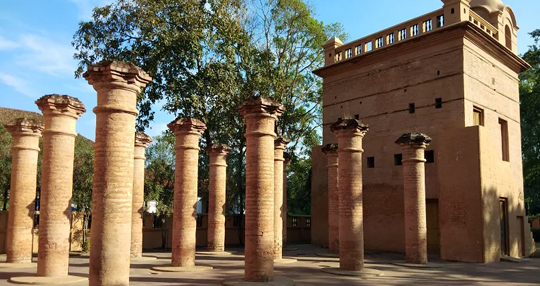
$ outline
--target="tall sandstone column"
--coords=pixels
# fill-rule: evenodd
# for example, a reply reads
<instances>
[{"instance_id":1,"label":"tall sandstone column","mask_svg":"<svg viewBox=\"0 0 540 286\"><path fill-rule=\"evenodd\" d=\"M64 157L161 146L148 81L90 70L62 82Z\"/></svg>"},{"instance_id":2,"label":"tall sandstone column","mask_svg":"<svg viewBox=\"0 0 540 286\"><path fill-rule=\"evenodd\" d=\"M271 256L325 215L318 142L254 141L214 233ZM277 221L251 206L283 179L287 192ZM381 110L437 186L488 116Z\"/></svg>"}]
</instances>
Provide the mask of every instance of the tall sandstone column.
<instances>
[{"instance_id":1,"label":"tall sandstone column","mask_svg":"<svg viewBox=\"0 0 540 286\"><path fill-rule=\"evenodd\" d=\"M274 129L277 119L285 110L282 105L268 98L262 97L253 97L242 104L238 109L241 115L246 119L246 194L245 227L245 273L244 280L250 282L264 282L273 280L274 273L274 232L274 140L276 136Z\"/></svg>"},{"instance_id":2,"label":"tall sandstone column","mask_svg":"<svg viewBox=\"0 0 540 286\"><path fill-rule=\"evenodd\" d=\"M338 155L339 165L338 170L339 192L339 238L340 260L340 269L350 271L361 271L364 267L364 247L363 224L362 180L362 141L364 136L368 130L368 126L354 119L345 119L337 122L331 125L331 130L337 136L339 146Z\"/></svg>"},{"instance_id":3,"label":"tall sandstone column","mask_svg":"<svg viewBox=\"0 0 540 286\"><path fill-rule=\"evenodd\" d=\"M137 258L142 257L143 229L143 221L144 211L143 213L144 195L145 169L145 152L148 145L152 143L152 139L145 134L136 132L135 137L134 160L133 188L132 197L132 213L131 236L131 258Z\"/></svg>"},{"instance_id":4,"label":"tall sandstone column","mask_svg":"<svg viewBox=\"0 0 540 286\"><path fill-rule=\"evenodd\" d=\"M75 139L77 135L76 130L76 120L86 111L84 105L78 99L65 95L53 95L47 95L35 101L44 116L45 126L43 133L43 152L42 177L40 199L40 212L39 235L38 263L37 274L44 277L59 277L68 275L70 243L71 202L73 185L73 174Z\"/></svg>"},{"instance_id":5,"label":"tall sandstone column","mask_svg":"<svg viewBox=\"0 0 540 286\"><path fill-rule=\"evenodd\" d=\"M173 132L176 137L176 142L175 151L176 151L173 219L172 250L172 267L195 267L196 240L196 220L197 212L196 208L197 200L198 167L199 143L200 136L206 129L206 125L199 120L191 118L179 118L168 124L169 129Z\"/></svg>"},{"instance_id":6,"label":"tall sandstone column","mask_svg":"<svg viewBox=\"0 0 540 286\"><path fill-rule=\"evenodd\" d=\"M284 249L284 250L288 250L287 245L287 230L288 208L288 200L287 177L287 169L289 165L292 158L290 154L286 152L284 152L283 157L284 157L283 176L283 200L282 217L283 223L282 221L283 226L282 233L282 241Z\"/></svg>"},{"instance_id":7,"label":"tall sandstone column","mask_svg":"<svg viewBox=\"0 0 540 286\"><path fill-rule=\"evenodd\" d=\"M209 170L209 201L208 222L207 245L208 252L224 252L225 248L225 214L226 192L227 163L226 162L227 156L230 152L231 148L223 144L214 144L207 148L206 151L209 155L210 159Z\"/></svg>"},{"instance_id":8,"label":"tall sandstone column","mask_svg":"<svg viewBox=\"0 0 540 286\"><path fill-rule=\"evenodd\" d=\"M134 164L135 119L138 114L137 106L137 96L146 85L151 82L151 77L133 64L115 61L106 61L89 67L83 76L94 88L97 92L97 105L94 109L96 116L95 157L94 169L90 264L89 277L91 286L100 285L112 285L116 286L129 285L130 253L133 178Z\"/></svg>"},{"instance_id":9,"label":"tall sandstone column","mask_svg":"<svg viewBox=\"0 0 540 286\"><path fill-rule=\"evenodd\" d=\"M282 137L278 137L274 143L274 260L282 260L283 244L283 223L284 191L283 187L284 173L284 151L287 145L290 141Z\"/></svg>"},{"instance_id":10,"label":"tall sandstone column","mask_svg":"<svg viewBox=\"0 0 540 286\"><path fill-rule=\"evenodd\" d=\"M328 187L327 185L328 193L328 230L329 248L328 250L330 254L339 254L339 200L338 161L339 163L338 154L338 144L328 144L321 149L326 155L328 161L327 165Z\"/></svg>"},{"instance_id":11,"label":"tall sandstone column","mask_svg":"<svg viewBox=\"0 0 540 286\"><path fill-rule=\"evenodd\" d=\"M427 231L425 189L425 162L424 153L427 146L432 140L429 136L419 133L407 133L398 138L395 143L401 146L403 155L402 156L404 187L404 214L406 261L407 263L424 264L428 263L427 250Z\"/></svg>"},{"instance_id":12,"label":"tall sandstone column","mask_svg":"<svg viewBox=\"0 0 540 286\"><path fill-rule=\"evenodd\" d=\"M39 142L43 129L42 124L34 120L23 118L19 118L7 123L6 128L12 136L13 140L11 148L12 152L11 184L10 189L10 202L8 220L6 249L7 255L6 263L30 263L32 259L33 230L36 189L37 181L37 170L39 147Z\"/></svg>"}]
</instances>

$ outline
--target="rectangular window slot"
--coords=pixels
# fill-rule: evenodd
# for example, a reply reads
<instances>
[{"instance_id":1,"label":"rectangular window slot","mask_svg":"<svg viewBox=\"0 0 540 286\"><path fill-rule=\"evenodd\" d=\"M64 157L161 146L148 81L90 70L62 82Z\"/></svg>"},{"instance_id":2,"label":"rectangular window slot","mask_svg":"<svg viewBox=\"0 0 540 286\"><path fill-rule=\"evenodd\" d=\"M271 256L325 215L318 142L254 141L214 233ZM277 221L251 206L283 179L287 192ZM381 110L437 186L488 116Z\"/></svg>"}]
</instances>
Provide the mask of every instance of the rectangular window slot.
<instances>
[{"instance_id":1,"label":"rectangular window slot","mask_svg":"<svg viewBox=\"0 0 540 286\"><path fill-rule=\"evenodd\" d=\"M391 44L395 42L395 35L396 34L392 33L388 35L388 43Z\"/></svg>"},{"instance_id":2,"label":"rectangular window slot","mask_svg":"<svg viewBox=\"0 0 540 286\"><path fill-rule=\"evenodd\" d=\"M420 25L416 24L412 26L411 29L411 35L413 36L417 36L419 33L419 26Z\"/></svg>"},{"instance_id":3,"label":"rectangular window slot","mask_svg":"<svg viewBox=\"0 0 540 286\"><path fill-rule=\"evenodd\" d=\"M359 120L360 119L359 114L357 114L354 116L356 120Z\"/></svg>"},{"instance_id":4,"label":"rectangular window slot","mask_svg":"<svg viewBox=\"0 0 540 286\"><path fill-rule=\"evenodd\" d=\"M373 157L367 157L367 168L374 168L375 166L375 158Z\"/></svg>"},{"instance_id":5,"label":"rectangular window slot","mask_svg":"<svg viewBox=\"0 0 540 286\"><path fill-rule=\"evenodd\" d=\"M369 51L367 52L371 51L373 47L372 42L369 42L365 44L366 46L366 51Z\"/></svg>"},{"instance_id":6,"label":"rectangular window slot","mask_svg":"<svg viewBox=\"0 0 540 286\"><path fill-rule=\"evenodd\" d=\"M359 45L355 48L357 49L357 53L358 55L362 54L362 45Z\"/></svg>"},{"instance_id":7,"label":"rectangular window slot","mask_svg":"<svg viewBox=\"0 0 540 286\"><path fill-rule=\"evenodd\" d=\"M402 165L402 154L395 154L394 157L394 164L395 166L399 166Z\"/></svg>"},{"instance_id":8,"label":"rectangular window slot","mask_svg":"<svg viewBox=\"0 0 540 286\"><path fill-rule=\"evenodd\" d=\"M409 108L408 109L410 114L415 113L415 105L414 103L410 103L409 106Z\"/></svg>"},{"instance_id":9,"label":"rectangular window slot","mask_svg":"<svg viewBox=\"0 0 540 286\"><path fill-rule=\"evenodd\" d=\"M403 29L399 31L398 35L398 39L399 41L403 40L407 38L407 30L405 29Z\"/></svg>"},{"instance_id":10,"label":"rectangular window slot","mask_svg":"<svg viewBox=\"0 0 540 286\"><path fill-rule=\"evenodd\" d=\"M424 21L424 28L426 32L434 30L433 29L433 21L431 19Z\"/></svg>"},{"instance_id":11,"label":"rectangular window slot","mask_svg":"<svg viewBox=\"0 0 540 286\"><path fill-rule=\"evenodd\" d=\"M346 50L346 58L348 58L352 57L352 48L350 48Z\"/></svg>"},{"instance_id":12,"label":"rectangular window slot","mask_svg":"<svg viewBox=\"0 0 540 286\"><path fill-rule=\"evenodd\" d=\"M311 227L311 218L306 218L306 227Z\"/></svg>"},{"instance_id":13,"label":"rectangular window slot","mask_svg":"<svg viewBox=\"0 0 540 286\"><path fill-rule=\"evenodd\" d=\"M432 150L426 150L425 153L425 157L426 163L433 163L435 162L434 151Z\"/></svg>"},{"instance_id":14,"label":"rectangular window slot","mask_svg":"<svg viewBox=\"0 0 540 286\"><path fill-rule=\"evenodd\" d=\"M435 101L435 105L436 109L442 108L442 98L436 98Z\"/></svg>"},{"instance_id":15,"label":"rectangular window slot","mask_svg":"<svg viewBox=\"0 0 540 286\"><path fill-rule=\"evenodd\" d=\"M378 39L377 37L376 44L376 48L380 48L383 47L384 43L384 39L383 37L379 37Z\"/></svg>"},{"instance_id":16,"label":"rectangular window slot","mask_svg":"<svg viewBox=\"0 0 540 286\"><path fill-rule=\"evenodd\" d=\"M441 16L437 16L437 27L439 28L444 26L444 15L439 15Z\"/></svg>"},{"instance_id":17,"label":"rectangular window slot","mask_svg":"<svg viewBox=\"0 0 540 286\"><path fill-rule=\"evenodd\" d=\"M508 125L507 121L500 118L499 119L500 130L501 136L502 156L502 160L508 162L509 160L509 142L508 129Z\"/></svg>"},{"instance_id":18,"label":"rectangular window slot","mask_svg":"<svg viewBox=\"0 0 540 286\"><path fill-rule=\"evenodd\" d=\"M292 226L295 227L297 226L298 222L298 218L296 217L292 217Z\"/></svg>"},{"instance_id":19,"label":"rectangular window slot","mask_svg":"<svg viewBox=\"0 0 540 286\"><path fill-rule=\"evenodd\" d=\"M478 126L484 126L484 112L481 108L474 106L473 109L473 125Z\"/></svg>"}]
</instances>

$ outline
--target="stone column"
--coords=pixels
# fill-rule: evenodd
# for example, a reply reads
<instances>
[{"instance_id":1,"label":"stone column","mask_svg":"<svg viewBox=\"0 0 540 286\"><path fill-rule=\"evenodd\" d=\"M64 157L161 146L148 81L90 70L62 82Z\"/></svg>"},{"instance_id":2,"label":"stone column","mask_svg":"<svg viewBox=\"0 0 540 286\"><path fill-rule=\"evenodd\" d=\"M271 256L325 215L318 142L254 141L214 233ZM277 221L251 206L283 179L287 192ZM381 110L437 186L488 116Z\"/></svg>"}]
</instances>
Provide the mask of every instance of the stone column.
<instances>
[{"instance_id":1,"label":"stone column","mask_svg":"<svg viewBox=\"0 0 540 286\"><path fill-rule=\"evenodd\" d=\"M43 156L40 204L39 242L37 275L45 277L59 277L68 275L70 243L71 202L73 186L73 177L74 155L76 132L76 120L86 111L84 105L78 99L65 95L47 95L35 101L44 116L45 126L43 133Z\"/></svg>"},{"instance_id":2,"label":"stone column","mask_svg":"<svg viewBox=\"0 0 540 286\"><path fill-rule=\"evenodd\" d=\"M361 271L364 267L364 247L363 224L362 180L362 140L368 129L368 125L362 123L354 119L345 119L337 122L331 125L331 130L337 136L339 146L338 155L339 165L338 170L339 192L339 238L340 260L340 269L350 271Z\"/></svg>"},{"instance_id":3,"label":"stone column","mask_svg":"<svg viewBox=\"0 0 540 286\"><path fill-rule=\"evenodd\" d=\"M274 260L282 260L283 244L283 221L284 191L283 187L284 177L284 151L287 145L290 141L283 137L278 137L274 142Z\"/></svg>"},{"instance_id":4,"label":"stone column","mask_svg":"<svg viewBox=\"0 0 540 286\"><path fill-rule=\"evenodd\" d=\"M284 248L284 250L289 250L287 246L287 227L288 209L287 204L288 200L287 177L287 168L289 165L291 160L291 156L288 152L284 152L283 157L284 157L283 174L283 200L282 217L283 221L282 240Z\"/></svg>"},{"instance_id":5,"label":"stone column","mask_svg":"<svg viewBox=\"0 0 540 286\"><path fill-rule=\"evenodd\" d=\"M250 282L264 282L273 280L274 272L274 233L274 140L276 136L274 129L277 119L285 110L282 105L268 98L262 97L253 97L242 104L238 109L241 115L246 119L246 183L245 238L245 273L244 280Z\"/></svg>"},{"instance_id":6,"label":"stone column","mask_svg":"<svg viewBox=\"0 0 540 286\"><path fill-rule=\"evenodd\" d=\"M196 237L196 221L197 213L196 206L198 197L197 196L199 143L200 136L206 129L206 125L199 120L191 118L179 118L168 124L169 129L173 132L176 137L176 144L175 148L176 154L173 217L172 252L172 267L191 267L195 266Z\"/></svg>"},{"instance_id":7,"label":"stone column","mask_svg":"<svg viewBox=\"0 0 540 286\"><path fill-rule=\"evenodd\" d=\"M329 247L328 252L331 254L339 254L339 206L338 161L338 144L328 144L321 149L326 155L328 161L327 165L328 187L327 185L328 197L328 231Z\"/></svg>"},{"instance_id":8,"label":"stone column","mask_svg":"<svg viewBox=\"0 0 540 286\"><path fill-rule=\"evenodd\" d=\"M6 125L6 129L10 132L13 138L13 142L11 147L12 153L12 159L9 214L8 218L6 251L7 255L6 263L30 263L32 260L32 244L33 237L32 233L33 229L37 178L37 170L39 147L39 140L43 129L43 125L34 120L23 118L19 118L10 122Z\"/></svg>"},{"instance_id":9,"label":"stone column","mask_svg":"<svg viewBox=\"0 0 540 286\"><path fill-rule=\"evenodd\" d=\"M133 185L132 198L132 212L131 235L131 258L138 258L142 257L143 229L143 221L144 211L143 213L144 195L145 169L145 152L148 145L152 143L153 140L145 134L136 132L135 137Z\"/></svg>"},{"instance_id":10,"label":"stone column","mask_svg":"<svg viewBox=\"0 0 540 286\"><path fill-rule=\"evenodd\" d=\"M424 264L428 263L427 250L427 231L426 210L425 187L425 164L424 153L427 146L432 140L429 136L419 133L407 133L398 138L395 143L401 146L402 154L404 189L404 215L406 260L407 263Z\"/></svg>"},{"instance_id":11,"label":"stone column","mask_svg":"<svg viewBox=\"0 0 540 286\"><path fill-rule=\"evenodd\" d=\"M225 220L226 187L227 167L226 159L231 150L231 148L223 144L215 144L205 149L210 156L209 173L209 201L208 222L207 245L208 252L224 252L225 248Z\"/></svg>"},{"instance_id":12,"label":"stone column","mask_svg":"<svg viewBox=\"0 0 540 286\"><path fill-rule=\"evenodd\" d=\"M138 114L137 105L137 97L141 91L152 79L149 75L131 63L112 61L106 61L89 67L83 76L94 88L97 92L97 106L93 109L96 114L95 158L94 169L90 264L89 277L91 286L98 285L112 285L116 286L129 285L130 253L133 178L134 164L135 119Z\"/></svg>"}]
</instances>

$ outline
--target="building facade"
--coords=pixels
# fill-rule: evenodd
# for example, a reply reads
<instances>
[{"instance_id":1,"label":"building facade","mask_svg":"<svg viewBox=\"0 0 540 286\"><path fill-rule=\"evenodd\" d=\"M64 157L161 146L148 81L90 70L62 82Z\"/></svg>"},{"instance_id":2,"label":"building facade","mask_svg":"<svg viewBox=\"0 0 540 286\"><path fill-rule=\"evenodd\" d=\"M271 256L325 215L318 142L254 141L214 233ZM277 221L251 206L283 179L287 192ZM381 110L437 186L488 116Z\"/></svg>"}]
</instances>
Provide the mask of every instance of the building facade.
<instances>
[{"instance_id":1,"label":"building facade","mask_svg":"<svg viewBox=\"0 0 540 286\"><path fill-rule=\"evenodd\" d=\"M340 118L356 118L368 124L371 129L364 139L363 175L364 233L366 250L404 252L403 197L403 183L400 148L394 142L400 135L409 132L427 133L433 140L426 151L426 186L428 237L428 249L445 260L475 262L497 262L501 256L521 257L529 254L534 247L525 213L522 170L518 74L530 66L517 55L517 23L512 9L498 0L442 0L443 8L346 44L334 37L324 45L325 65L313 72L323 78L323 145L337 142L329 127ZM327 246L327 212L321 211L327 209L326 159L319 146L313 147L312 205L312 243Z\"/></svg>"}]
</instances>

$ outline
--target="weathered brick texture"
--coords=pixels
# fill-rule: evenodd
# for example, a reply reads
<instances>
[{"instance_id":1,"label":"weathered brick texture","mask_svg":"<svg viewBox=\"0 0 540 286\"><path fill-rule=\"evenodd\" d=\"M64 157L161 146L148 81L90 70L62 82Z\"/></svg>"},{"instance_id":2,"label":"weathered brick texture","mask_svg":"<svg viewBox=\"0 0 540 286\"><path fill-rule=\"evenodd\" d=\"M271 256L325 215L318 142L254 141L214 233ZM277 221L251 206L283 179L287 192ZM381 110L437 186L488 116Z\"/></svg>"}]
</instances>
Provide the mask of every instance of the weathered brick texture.
<instances>
[{"instance_id":1,"label":"weathered brick texture","mask_svg":"<svg viewBox=\"0 0 540 286\"><path fill-rule=\"evenodd\" d=\"M274 129L277 119L284 110L283 106L273 100L262 97L254 97L244 102L238 109L246 122L246 199L245 222L245 280L249 282L260 282L273 280L274 272L274 233L274 140L276 135Z\"/></svg>"},{"instance_id":2,"label":"weathered brick texture","mask_svg":"<svg viewBox=\"0 0 540 286\"><path fill-rule=\"evenodd\" d=\"M220 144L215 144L205 149L210 156L209 173L210 180L209 183L209 200L208 221L207 244L208 251L217 252L223 252L225 249L225 222L226 186L226 174L227 168L226 159L231 150L231 148L226 145Z\"/></svg>"},{"instance_id":3,"label":"weathered brick texture","mask_svg":"<svg viewBox=\"0 0 540 286\"><path fill-rule=\"evenodd\" d=\"M179 118L167 125L176 137L176 150L174 195L173 218L172 251L172 266L177 267L188 267L195 266L196 238L196 217L198 171L199 138L206 128L205 124L197 119L187 118Z\"/></svg>"},{"instance_id":4,"label":"weathered brick texture","mask_svg":"<svg viewBox=\"0 0 540 286\"><path fill-rule=\"evenodd\" d=\"M45 122L45 128L43 132L43 152L42 175L40 199L40 212L39 235L38 262L37 272L38 276L51 277L58 277L68 275L69 262L71 217L71 201L73 185L73 174L75 139L77 135L76 130L76 120L86 111L84 105L78 99L65 95L46 95L35 102L43 113Z\"/></svg>"},{"instance_id":5,"label":"weathered brick texture","mask_svg":"<svg viewBox=\"0 0 540 286\"><path fill-rule=\"evenodd\" d=\"M332 125L331 128L337 138L339 147L338 152L339 168L338 166L339 196L339 238L340 260L340 269L344 270L355 271L362 270L364 266L364 246L363 223L362 173L362 140L368 129L368 126L354 119L348 119L344 120L340 120Z\"/></svg>"},{"instance_id":6,"label":"weathered brick texture","mask_svg":"<svg viewBox=\"0 0 540 286\"><path fill-rule=\"evenodd\" d=\"M275 140L274 151L274 259L282 259L283 243L283 219L284 191L283 187L284 177L284 151L287 145L290 141L282 137L280 137Z\"/></svg>"},{"instance_id":7,"label":"weathered brick texture","mask_svg":"<svg viewBox=\"0 0 540 286\"><path fill-rule=\"evenodd\" d=\"M142 133L136 133L135 136L134 163L133 183L132 202L132 213L131 236L131 257L135 258L138 257L142 257L143 222L144 189L145 173L145 150L152 141L150 137Z\"/></svg>"},{"instance_id":8,"label":"weathered brick texture","mask_svg":"<svg viewBox=\"0 0 540 286\"><path fill-rule=\"evenodd\" d=\"M404 215L406 263L424 264L428 262L427 249L427 231L426 208L425 175L425 165L424 152L427 146L431 142L431 138L423 134L408 133L401 136L395 143L401 145L402 156L404 187Z\"/></svg>"},{"instance_id":9,"label":"weathered brick texture","mask_svg":"<svg viewBox=\"0 0 540 286\"><path fill-rule=\"evenodd\" d=\"M332 254L339 254L339 207L338 162L339 162L338 155L338 144L328 144L324 146L322 151L326 154L328 162L327 166L328 184L328 234L329 246L328 251Z\"/></svg>"},{"instance_id":10,"label":"weathered brick texture","mask_svg":"<svg viewBox=\"0 0 540 286\"><path fill-rule=\"evenodd\" d=\"M97 105L94 109L96 116L96 134L93 191L89 285L94 286L129 286L132 209L133 174L134 168L135 119L138 114L136 106L137 96L144 87L151 81L151 77L133 64L114 61L106 61L89 67L83 76L94 88L97 92Z\"/></svg>"},{"instance_id":11,"label":"weathered brick texture","mask_svg":"<svg viewBox=\"0 0 540 286\"><path fill-rule=\"evenodd\" d=\"M24 118L20 118L6 124L6 127L13 137L12 150L12 165L10 195L10 206L8 220L6 248L7 256L6 262L11 263L30 263L32 258L33 220L35 205L34 201L36 193L37 175L37 169L39 146L39 141L43 128L41 124L33 120Z\"/></svg>"}]
</instances>

